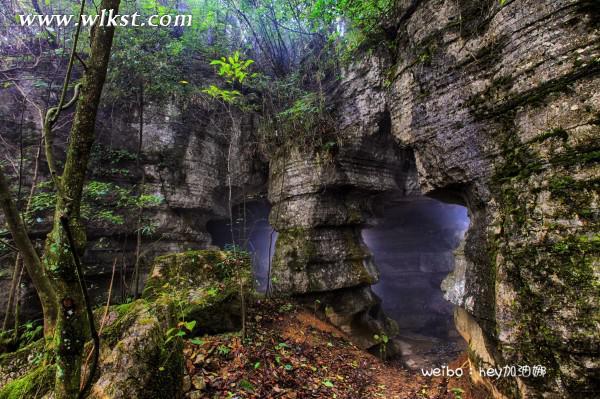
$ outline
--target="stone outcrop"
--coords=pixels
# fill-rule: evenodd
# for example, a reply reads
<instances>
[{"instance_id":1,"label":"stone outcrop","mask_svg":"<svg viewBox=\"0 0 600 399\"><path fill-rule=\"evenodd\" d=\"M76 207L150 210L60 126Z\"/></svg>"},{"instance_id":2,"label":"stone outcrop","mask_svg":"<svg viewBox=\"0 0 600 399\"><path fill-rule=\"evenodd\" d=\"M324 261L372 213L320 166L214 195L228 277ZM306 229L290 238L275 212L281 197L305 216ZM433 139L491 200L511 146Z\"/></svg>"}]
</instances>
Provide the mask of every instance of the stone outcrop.
<instances>
[{"instance_id":1,"label":"stone outcrop","mask_svg":"<svg viewBox=\"0 0 600 399\"><path fill-rule=\"evenodd\" d=\"M592 2L571 0L510 2L504 6L495 1L449 1L402 2L392 52L382 49L347 69L330 96L337 105L338 126L347 142L329 168L316 163L314 158L287 154L282 159L271 161L270 197L283 222L272 214L271 223L281 230L283 245L278 245L274 263L275 289L313 296L333 296L340 304L349 292L364 293L377 276L355 233L367 224L367 218L355 216L349 209L370 210L365 199L376 193L408 190L410 180L395 177L412 153L419 191L427 195L468 206L471 223L449 296L460 307L459 328L471 345L470 358L475 368L482 364L544 366L547 374L533 378L508 378L490 382L495 397L590 397L600 392L598 382L599 308L598 297L598 189L599 85L598 10ZM369 141L388 128L388 157ZM336 325L353 325L353 318L331 317ZM361 144L368 156L352 160ZM374 169L362 168L358 159L365 160ZM354 241L339 239L343 232Z\"/></svg>"},{"instance_id":2,"label":"stone outcrop","mask_svg":"<svg viewBox=\"0 0 600 399\"><path fill-rule=\"evenodd\" d=\"M273 205L269 222L279 233L272 265L271 279L273 292L298 295L312 306L316 301L323 309L326 317L354 337L362 347L367 348L377 345L374 334L396 335L397 329L395 323L386 317L381 309L380 301L369 287L378 280L378 272L368 248L362 243L361 232L369 216L369 209L378 196L387 192L408 190L412 181L405 171L405 165L411 161L402 150L392 145L392 138L382 122L381 127L372 131L371 135L346 141L332 161L323 161L323 157L296 151L271 160L269 186L269 199Z\"/></svg>"},{"instance_id":3,"label":"stone outcrop","mask_svg":"<svg viewBox=\"0 0 600 399\"><path fill-rule=\"evenodd\" d=\"M100 309L96 312L96 321L101 339L101 346L97 377L88 397L102 399L131 399L178 398L183 396L184 362L182 336L192 337L199 334L238 331L241 327L241 288L248 300L253 296L250 284L251 267L248 259L238 253L208 250L163 255L155 260L143 297L133 302ZM42 364L44 339L42 339L18 351L0 356L0 376L2 384L0 398L33 397L52 397L51 391L54 379L54 367Z\"/></svg>"},{"instance_id":4,"label":"stone outcrop","mask_svg":"<svg viewBox=\"0 0 600 399\"><path fill-rule=\"evenodd\" d=\"M183 331L183 335L194 336L201 334L236 331L241 328L242 315L240 289L244 290L244 296L251 297L250 277L251 271L249 260L235 253L203 250L164 255L155 259L142 299L132 303L118 306L108 314L98 382L94 384L91 396L95 398L180 398L184 373L183 348L178 332ZM193 322L191 329L177 321Z\"/></svg>"}]
</instances>

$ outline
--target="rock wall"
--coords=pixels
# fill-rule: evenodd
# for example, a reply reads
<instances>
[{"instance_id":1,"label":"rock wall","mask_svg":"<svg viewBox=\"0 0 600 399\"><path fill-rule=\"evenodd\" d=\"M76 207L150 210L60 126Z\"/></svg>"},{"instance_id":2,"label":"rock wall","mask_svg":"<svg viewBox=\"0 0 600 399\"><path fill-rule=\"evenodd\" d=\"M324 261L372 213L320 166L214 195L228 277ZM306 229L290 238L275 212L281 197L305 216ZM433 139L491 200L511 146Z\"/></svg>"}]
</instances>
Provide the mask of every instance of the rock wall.
<instances>
[{"instance_id":1,"label":"rock wall","mask_svg":"<svg viewBox=\"0 0 600 399\"><path fill-rule=\"evenodd\" d=\"M83 261L90 290L97 303L105 303L114 263L117 267L113 290L114 301L121 301L133 293L132 273L135 262L138 212L135 207L123 205L121 196L132 197L139 192L143 168L145 193L161 199L160 204L148 205L144 211L142 225L148 227L142 237L142 286L151 260L157 255L191 249L202 249L211 246L211 237L206 228L209 220L228 218L229 182L227 176L231 175L231 203L266 192L266 165L258 154L252 136L255 131L252 118L233 111L231 115L221 106L197 95L188 95L183 98L174 97L165 102L155 103L149 97L144 112L143 141L139 168L136 155L139 137L139 111L136 104L106 102L98 117L96 142L89 170L89 181L110 184L105 192L95 193L98 200L88 204L87 236L88 243ZM21 98L17 90L13 88L0 92L0 118L8 122L0 125L3 149L11 153L8 158L17 163L19 136L22 131L25 144L25 174L30 178L40 133L38 112L32 104L25 103L22 127L18 124ZM21 320L41 317L35 293L27 283L21 291ZM35 212L30 231L40 246L51 226L51 211ZM0 258L0 289L8 293L14 260L10 255ZM60 163L68 132L64 128L57 130L56 153ZM214 72L199 68L194 83L200 86L210 84ZM32 84L23 88L31 99L44 98L42 91ZM43 155L40 164L40 182L49 180ZM7 295L0 295L0 319L4 318ZM111 212L109 217L97 217L105 207ZM43 81L47 77L41 72L32 80ZM30 180L25 180L24 197L29 191ZM14 178L17 171L9 169ZM233 154L228 164L228 154Z\"/></svg>"},{"instance_id":2,"label":"rock wall","mask_svg":"<svg viewBox=\"0 0 600 399\"><path fill-rule=\"evenodd\" d=\"M347 69L330 95L337 106L339 128L347 142L330 165L319 164L315 158L290 153L271 161L269 197L275 206L270 221L280 232L273 269L275 291L296 293L327 304L329 319L343 328L370 333L380 327L368 315L383 321L376 307L369 285L377 281L377 272L357 232L368 223L368 214L379 193L414 191L416 181L421 193L468 207L471 221L454 286L448 288L448 297L462 309L456 315L457 325L470 344L470 360L477 371L479 366L527 365L545 367L545 376L484 381L497 397L591 397L600 393L599 366L598 177L599 89L598 7L594 2L569 0L541 1L512 1L501 7L497 1L401 1L395 40ZM411 169L419 178L409 179Z\"/></svg>"},{"instance_id":3,"label":"rock wall","mask_svg":"<svg viewBox=\"0 0 600 399\"><path fill-rule=\"evenodd\" d=\"M295 151L270 161L269 199L273 206L269 222L279 232L271 273L273 292L297 295L313 306L321 307L326 317L354 337L363 348L370 348L377 344L373 337L377 334L395 335L397 331L395 323L384 315L379 300L369 287L378 281L378 272L368 248L362 242L361 231L370 215L369 210L380 196L388 192L411 190L414 180L408 171L411 161L410 154L395 146L384 118L368 135L346 138L333 160L327 161L322 157ZM380 117L385 118L387 114L383 113Z\"/></svg>"},{"instance_id":4,"label":"rock wall","mask_svg":"<svg viewBox=\"0 0 600 399\"><path fill-rule=\"evenodd\" d=\"M484 331L487 351L498 365L544 365L548 373L542 378L505 379L496 384L497 396L585 397L600 392L598 373L599 318L598 303L598 136L599 87L598 8L585 1L512 2L501 8L493 2L428 2L417 8L400 28L399 63L395 68L389 102L394 136L414 149L422 191L435 195L458 191L474 216L465 249L467 261L465 293L459 303ZM486 354L472 353L471 359L476 365ZM411 39L403 44L402 37Z\"/></svg>"}]
</instances>

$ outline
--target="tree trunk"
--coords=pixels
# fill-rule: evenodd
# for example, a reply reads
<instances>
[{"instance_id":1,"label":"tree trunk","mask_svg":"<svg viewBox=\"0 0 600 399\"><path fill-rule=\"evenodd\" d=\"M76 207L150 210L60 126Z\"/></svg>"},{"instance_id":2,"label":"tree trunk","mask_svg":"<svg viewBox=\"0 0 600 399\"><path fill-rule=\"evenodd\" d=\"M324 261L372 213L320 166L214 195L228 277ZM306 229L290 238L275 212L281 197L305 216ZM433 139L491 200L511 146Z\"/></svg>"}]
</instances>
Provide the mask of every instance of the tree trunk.
<instances>
[{"instance_id":1,"label":"tree trunk","mask_svg":"<svg viewBox=\"0 0 600 399\"><path fill-rule=\"evenodd\" d=\"M144 168L141 163L142 148L143 142L144 114L144 83L140 83L139 102L139 129L138 146L136 164L137 169L141 173L142 178L139 190L140 197L144 193L145 179L145 173ZM136 234L136 240L135 261L132 285L134 286L134 293L133 297L137 299L139 295L140 265L140 256L142 241L142 230L141 232L144 208L140 204L138 211Z\"/></svg>"},{"instance_id":2,"label":"tree trunk","mask_svg":"<svg viewBox=\"0 0 600 399\"><path fill-rule=\"evenodd\" d=\"M70 133L64 170L60 180L61 189L57 191L57 199L53 227L47 238L44 261L45 268L51 277L57 295L58 309L56 329L54 341L57 367L55 390L56 399L70 399L79 397L81 370L84 343L89 339L90 331L85 300L81 285L83 276L79 276L73 260L72 251L79 254L83 252L86 241L85 231L80 219L80 209L82 194L91 148L95 138L95 124L97 111L106 74L114 33L114 27L95 26L91 47L91 54L83 80ZM70 248L66 233L61 224L61 217L68 217L76 248ZM118 12L119 0L103 0L99 11L113 9L115 14Z\"/></svg>"},{"instance_id":3,"label":"tree trunk","mask_svg":"<svg viewBox=\"0 0 600 399\"><path fill-rule=\"evenodd\" d=\"M6 223L14 241L23 259L24 263L41 303L44 316L44 331L47 337L54 331L56 320L56 294L48 277L45 272L40 259L28 235L22 219L11 196L7 181L4 174L1 163L0 166L0 205L5 216Z\"/></svg>"}]
</instances>

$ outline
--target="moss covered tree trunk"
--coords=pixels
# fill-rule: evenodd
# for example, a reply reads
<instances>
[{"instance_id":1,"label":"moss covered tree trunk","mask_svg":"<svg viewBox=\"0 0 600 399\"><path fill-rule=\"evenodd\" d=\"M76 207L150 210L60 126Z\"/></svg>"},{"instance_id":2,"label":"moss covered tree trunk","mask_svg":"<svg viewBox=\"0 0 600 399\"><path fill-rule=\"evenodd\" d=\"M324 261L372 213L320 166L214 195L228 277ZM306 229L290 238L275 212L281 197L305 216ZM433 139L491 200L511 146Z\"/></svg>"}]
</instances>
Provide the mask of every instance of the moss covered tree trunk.
<instances>
[{"instance_id":1,"label":"moss covered tree trunk","mask_svg":"<svg viewBox=\"0 0 600 399\"><path fill-rule=\"evenodd\" d=\"M84 343L89 339L89 326L84 297L65 231L60 222L62 217L67 217L75 242L75 251L82 254L86 240L85 232L80 217L81 198L90 154L95 137L94 129L98 107L105 78L113 40L114 27L95 26L91 46L91 55L87 63L87 69L84 76L71 130L64 171L59 180L60 188L57 192L57 200L53 227L47 238L43 261L56 293L58 308L54 342L57 368L56 376L55 393L57 399L77 398L79 394ZM103 0L99 11L113 9L117 14L120 0Z\"/></svg>"}]
</instances>

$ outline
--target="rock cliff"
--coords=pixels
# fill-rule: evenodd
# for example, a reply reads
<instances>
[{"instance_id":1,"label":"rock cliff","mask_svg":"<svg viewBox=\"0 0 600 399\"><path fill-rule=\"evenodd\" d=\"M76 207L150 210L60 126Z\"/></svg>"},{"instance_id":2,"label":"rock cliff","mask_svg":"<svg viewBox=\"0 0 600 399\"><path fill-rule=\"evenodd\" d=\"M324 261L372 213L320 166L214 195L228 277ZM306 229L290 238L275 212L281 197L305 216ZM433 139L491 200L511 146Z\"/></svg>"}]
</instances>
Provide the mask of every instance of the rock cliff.
<instances>
[{"instance_id":1,"label":"rock cliff","mask_svg":"<svg viewBox=\"0 0 600 399\"><path fill-rule=\"evenodd\" d=\"M460 278L455 278L448 297L462 309L456 313L458 327L471 346L470 359L474 366L545 366L546 375L535 378L504 378L493 383L484 380L496 397L588 397L600 391L598 376L599 315L598 292L598 186L599 88L598 8L588 1L510 2L502 8L496 1L427 1L407 3L397 22L394 41L347 69L330 98L336 102L340 129L346 141L331 165L289 154L271 162L269 193L274 206L271 223L280 231L273 269L275 290L315 296L330 307L329 320L348 329L381 328L383 318L379 318L370 286L378 277L357 232L368 223L368 213L378 194L416 190L432 197L467 206L471 222L461 259Z\"/></svg>"}]
</instances>

